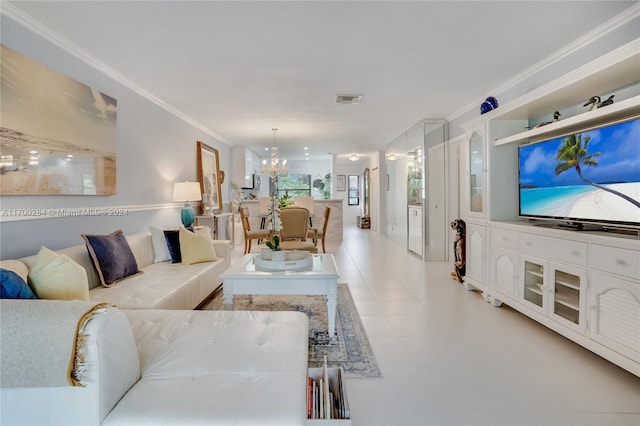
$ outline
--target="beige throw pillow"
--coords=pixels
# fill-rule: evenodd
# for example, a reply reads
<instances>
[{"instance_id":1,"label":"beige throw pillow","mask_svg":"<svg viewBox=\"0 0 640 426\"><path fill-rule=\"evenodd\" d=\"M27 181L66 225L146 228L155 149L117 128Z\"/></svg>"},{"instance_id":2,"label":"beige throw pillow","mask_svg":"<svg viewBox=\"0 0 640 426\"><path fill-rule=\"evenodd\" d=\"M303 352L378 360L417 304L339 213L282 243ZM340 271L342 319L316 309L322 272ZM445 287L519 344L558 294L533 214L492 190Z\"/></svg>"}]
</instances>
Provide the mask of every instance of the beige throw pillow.
<instances>
[{"instance_id":1,"label":"beige throw pillow","mask_svg":"<svg viewBox=\"0 0 640 426\"><path fill-rule=\"evenodd\" d=\"M66 300L89 300L88 279L84 268L65 255L61 255L43 246L40 250L28 274L28 281L30 286L39 298L45 299Z\"/></svg>"},{"instance_id":2,"label":"beige throw pillow","mask_svg":"<svg viewBox=\"0 0 640 426\"><path fill-rule=\"evenodd\" d=\"M217 256L211 238L209 228L197 229L195 233L188 230L181 226L180 225L179 234L180 250L183 264L192 264L217 260Z\"/></svg>"},{"instance_id":3,"label":"beige throw pillow","mask_svg":"<svg viewBox=\"0 0 640 426\"><path fill-rule=\"evenodd\" d=\"M0 268L12 271L19 275L26 283L28 278L29 268L22 261L16 260L2 260L0 263Z\"/></svg>"}]
</instances>

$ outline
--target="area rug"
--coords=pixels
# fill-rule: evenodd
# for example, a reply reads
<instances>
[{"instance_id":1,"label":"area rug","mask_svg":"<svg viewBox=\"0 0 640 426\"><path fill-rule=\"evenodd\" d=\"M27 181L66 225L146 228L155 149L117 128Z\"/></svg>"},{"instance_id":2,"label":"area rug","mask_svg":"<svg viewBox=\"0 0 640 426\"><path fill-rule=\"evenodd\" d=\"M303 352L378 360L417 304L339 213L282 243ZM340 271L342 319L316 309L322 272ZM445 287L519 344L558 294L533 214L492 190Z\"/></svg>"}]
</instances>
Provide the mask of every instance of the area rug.
<instances>
[{"instance_id":1,"label":"area rug","mask_svg":"<svg viewBox=\"0 0 640 426\"><path fill-rule=\"evenodd\" d=\"M346 378L382 377L377 363L347 284L338 284L337 295L336 335L332 338L328 338L326 304L323 296L273 296L255 295L251 303L249 296L234 296L234 310L275 311L298 311L306 313L309 318L309 367L320 367L323 363L324 355L327 355L329 367L342 367ZM200 309L206 310L222 310L222 292L218 292L213 299Z\"/></svg>"}]
</instances>

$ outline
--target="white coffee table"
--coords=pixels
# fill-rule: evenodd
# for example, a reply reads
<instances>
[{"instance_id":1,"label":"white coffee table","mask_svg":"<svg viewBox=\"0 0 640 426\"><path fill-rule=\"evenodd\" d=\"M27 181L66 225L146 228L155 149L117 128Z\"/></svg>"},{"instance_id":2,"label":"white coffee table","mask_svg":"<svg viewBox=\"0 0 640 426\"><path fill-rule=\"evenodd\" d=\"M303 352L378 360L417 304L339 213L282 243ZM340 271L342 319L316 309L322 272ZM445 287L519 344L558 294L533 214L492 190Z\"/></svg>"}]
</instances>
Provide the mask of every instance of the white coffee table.
<instances>
[{"instance_id":1,"label":"white coffee table","mask_svg":"<svg viewBox=\"0 0 640 426\"><path fill-rule=\"evenodd\" d=\"M254 260L257 254L247 254L220 276L223 280L223 302L225 310L233 310L233 295L324 295L326 299L328 320L328 332L330 337L334 336L337 299L337 280L339 275L333 254L313 254L313 263L309 270L263 271L257 269Z\"/></svg>"}]
</instances>

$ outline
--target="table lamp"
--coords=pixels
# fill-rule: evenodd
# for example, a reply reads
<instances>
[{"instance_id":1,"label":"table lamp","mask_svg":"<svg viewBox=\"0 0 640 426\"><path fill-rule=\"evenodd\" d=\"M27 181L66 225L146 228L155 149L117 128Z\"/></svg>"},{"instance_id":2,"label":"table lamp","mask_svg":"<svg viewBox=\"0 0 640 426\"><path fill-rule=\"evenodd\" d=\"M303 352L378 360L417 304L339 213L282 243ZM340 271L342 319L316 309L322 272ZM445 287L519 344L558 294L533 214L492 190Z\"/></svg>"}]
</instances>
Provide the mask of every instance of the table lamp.
<instances>
[{"instance_id":1,"label":"table lamp","mask_svg":"<svg viewBox=\"0 0 640 426\"><path fill-rule=\"evenodd\" d=\"M173 195L174 201L186 201L181 211L181 220L185 228L192 226L195 216L190 201L199 201L203 199L199 182L185 182L174 183Z\"/></svg>"}]
</instances>

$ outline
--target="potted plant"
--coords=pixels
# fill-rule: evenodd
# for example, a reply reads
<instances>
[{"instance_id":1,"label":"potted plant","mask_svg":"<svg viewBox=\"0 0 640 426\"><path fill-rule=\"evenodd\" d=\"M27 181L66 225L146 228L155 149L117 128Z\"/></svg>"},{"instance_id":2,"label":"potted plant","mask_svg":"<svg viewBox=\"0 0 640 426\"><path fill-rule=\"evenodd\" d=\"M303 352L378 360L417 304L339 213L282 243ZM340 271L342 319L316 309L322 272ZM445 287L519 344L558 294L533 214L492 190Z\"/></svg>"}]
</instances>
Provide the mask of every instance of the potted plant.
<instances>
[{"instance_id":1,"label":"potted plant","mask_svg":"<svg viewBox=\"0 0 640 426\"><path fill-rule=\"evenodd\" d=\"M268 241L265 243L270 250L271 248L271 260L276 261L285 261L285 253L280 247L280 237L276 234L274 234L271 241Z\"/></svg>"},{"instance_id":2,"label":"potted plant","mask_svg":"<svg viewBox=\"0 0 640 426\"><path fill-rule=\"evenodd\" d=\"M331 173L329 173L325 175L323 184L323 188L322 192L325 199L329 199L331 194L331 186L332 178Z\"/></svg>"}]
</instances>

